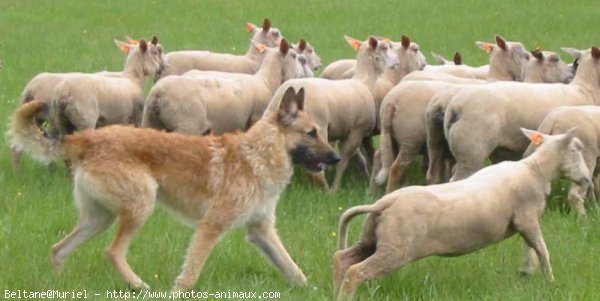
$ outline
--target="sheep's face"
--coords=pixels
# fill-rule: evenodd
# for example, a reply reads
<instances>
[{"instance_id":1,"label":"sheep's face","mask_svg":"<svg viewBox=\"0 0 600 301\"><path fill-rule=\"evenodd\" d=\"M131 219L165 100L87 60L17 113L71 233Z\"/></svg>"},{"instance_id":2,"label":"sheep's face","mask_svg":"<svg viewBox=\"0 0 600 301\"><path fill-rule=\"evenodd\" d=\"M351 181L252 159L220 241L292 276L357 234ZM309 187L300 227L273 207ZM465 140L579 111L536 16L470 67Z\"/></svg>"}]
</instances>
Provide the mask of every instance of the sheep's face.
<instances>
[{"instance_id":1,"label":"sheep's face","mask_svg":"<svg viewBox=\"0 0 600 301\"><path fill-rule=\"evenodd\" d=\"M527 67L525 73L525 81L532 82L559 83L568 83L573 79L574 73L573 69L564 62L557 53L546 51L541 51L537 50L532 52L532 56L527 64Z\"/></svg>"},{"instance_id":2,"label":"sheep's face","mask_svg":"<svg viewBox=\"0 0 600 301\"><path fill-rule=\"evenodd\" d=\"M408 44L406 41L407 37L403 37L403 42L399 43L393 43L393 47L397 55L400 64L400 68L406 72L410 72L418 70L423 70L427 64L425 55L420 51L420 46L416 43L408 41Z\"/></svg>"},{"instance_id":3,"label":"sheep's face","mask_svg":"<svg viewBox=\"0 0 600 301\"><path fill-rule=\"evenodd\" d=\"M546 135L532 130L522 129L523 133L528 137L531 142L530 148L528 152L537 148L536 152L543 150L549 156L554 160L542 160L537 164L546 164L552 161L558 163L558 169L562 177L575 182L579 185L583 186L587 186L591 184L591 173L583 157L584 153L584 145L575 135L577 128L573 128L561 135Z\"/></svg>"},{"instance_id":4,"label":"sheep's face","mask_svg":"<svg viewBox=\"0 0 600 301\"><path fill-rule=\"evenodd\" d=\"M564 177L575 182L580 185L591 184L591 173L583 158L584 147L582 142L571 134L567 133L561 142L565 146L564 154L561 161L561 172Z\"/></svg>"},{"instance_id":5,"label":"sheep's face","mask_svg":"<svg viewBox=\"0 0 600 301\"><path fill-rule=\"evenodd\" d=\"M309 43L308 42L306 48L303 52L303 53L306 57L308 62L307 63L309 68L315 71L321 68L322 67L321 60L320 56L318 55L313 46Z\"/></svg>"},{"instance_id":6,"label":"sheep's face","mask_svg":"<svg viewBox=\"0 0 600 301\"><path fill-rule=\"evenodd\" d=\"M314 77L314 74L312 70L309 65L309 60L306 56L306 55L302 53L303 54L297 54L296 60L296 64L297 74L296 78L307 78Z\"/></svg>"},{"instance_id":7,"label":"sheep's face","mask_svg":"<svg viewBox=\"0 0 600 301\"><path fill-rule=\"evenodd\" d=\"M377 74L381 74L387 69L396 69L399 65L399 60L397 54L393 51L391 43L387 40L381 40L379 41L371 37L368 42L369 46L369 55L370 59L374 64L375 70Z\"/></svg>"},{"instance_id":8,"label":"sheep's face","mask_svg":"<svg viewBox=\"0 0 600 301\"><path fill-rule=\"evenodd\" d=\"M573 55L576 59L576 66L573 67L577 69L575 79L579 78L580 80L588 82L592 80L596 81L596 85L600 85L600 49L595 46L588 50L579 50L571 48L562 48L562 50L567 52Z\"/></svg>"},{"instance_id":9,"label":"sheep's face","mask_svg":"<svg viewBox=\"0 0 600 301\"><path fill-rule=\"evenodd\" d=\"M284 38L282 34L278 28L271 27L271 23L269 19L265 19L262 27L258 27L251 23L247 23L247 30L253 33L252 41L257 43L261 43L269 47L275 47L279 46L283 38Z\"/></svg>"},{"instance_id":10,"label":"sheep's face","mask_svg":"<svg viewBox=\"0 0 600 301\"><path fill-rule=\"evenodd\" d=\"M282 82L295 78L299 78L300 72L298 68L299 61L298 60L298 56L295 50L291 49L284 53L280 45L279 54L280 58L282 61Z\"/></svg>"}]
</instances>

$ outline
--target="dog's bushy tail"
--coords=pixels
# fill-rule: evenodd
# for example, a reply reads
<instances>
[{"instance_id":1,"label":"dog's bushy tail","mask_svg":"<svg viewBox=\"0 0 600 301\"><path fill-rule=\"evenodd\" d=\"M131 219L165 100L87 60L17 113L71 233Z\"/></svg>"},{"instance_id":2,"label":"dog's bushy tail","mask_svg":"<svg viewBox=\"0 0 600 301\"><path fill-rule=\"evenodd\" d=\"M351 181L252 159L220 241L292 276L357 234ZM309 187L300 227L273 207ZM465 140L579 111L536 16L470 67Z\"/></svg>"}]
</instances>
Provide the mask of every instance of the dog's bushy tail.
<instances>
[{"instance_id":1,"label":"dog's bushy tail","mask_svg":"<svg viewBox=\"0 0 600 301\"><path fill-rule=\"evenodd\" d=\"M387 202L382 202L380 201L374 204L365 205L361 205L350 208L344 212L340 218L339 225L339 231L338 249L342 250L347 248L347 243L348 225L351 220L355 217L362 214L376 212L380 211L388 206Z\"/></svg>"},{"instance_id":2,"label":"dog's bushy tail","mask_svg":"<svg viewBox=\"0 0 600 301\"><path fill-rule=\"evenodd\" d=\"M381 156L381 168L377 175L376 174L375 183L380 186L384 184L388 177L390 167L394 160L394 156L392 136L392 130L393 116L395 112L395 106L392 104L388 104L383 108L381 124L380 150Z\"/></svg>"},{"instance_id":3,"label":"dog's bushy tail","mask_svg":"<svg viewBox=\"0 0 600 301\"><path fill-rule=\"evenodd\" d=\"M55 138L50 138L45 135L35 122L35 117L40 111L48 109L46 104L39 100L32 100L20 106L12 116L10 123L10 128L7 135L13 148L17 150L30 152L36 160L45 163L49 163L56 160L60 157L60 141Z\"/></svg>"}]
</instances>

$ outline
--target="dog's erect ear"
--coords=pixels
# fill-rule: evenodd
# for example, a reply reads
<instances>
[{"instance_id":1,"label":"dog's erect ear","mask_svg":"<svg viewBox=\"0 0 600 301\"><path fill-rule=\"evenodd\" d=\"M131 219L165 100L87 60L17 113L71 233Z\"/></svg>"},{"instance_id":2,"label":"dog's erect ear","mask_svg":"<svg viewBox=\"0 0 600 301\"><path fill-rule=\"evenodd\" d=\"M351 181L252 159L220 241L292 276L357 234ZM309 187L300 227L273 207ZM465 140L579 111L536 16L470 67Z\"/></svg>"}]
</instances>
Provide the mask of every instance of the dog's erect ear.
<instances>
[{"instance_id":1,"label":"dog's erect ear","mask_svg":"<svg viewBox=\"0 0 600 301\"><path fill-rule=\"evenodd\" d=\"M297 96L293 88L294 87L289 87L285 92L281 100L279 109L278 114L278 118L282 123L287 125L291 124L296 117L298 113L299 107L296 97Z\"/></svg>"},{"instance_id":2,"label":"dog's erect ear","mask_svg":"<svg viewBox=\"0 0 600 301\"><path fill-rule=\"evenodd\" d=\"M249 32L255 32L253 31L257 28L255 24L248 22L245 27L246 27L246 31Z\"/></svg>"},{"instance_id":3,"label":"dog's erect ear","mask_svg":"<svg viewBox=\"0 0 600 301\"><path fill-rule=\"evenodd\" d=\"M401 43L404 49L405 47L405 49L409 48L411 41L409 37L405 35L402 35L401 39Z\"/></svg>"},{"instance_id":4,"label":"dog's erect ear","mask_svg":"<svg viewBox=\"0 0 600 301\"><path fill-rule=\"evenodd\" d=\"M151 44L155 46L158 44L158 38L155 36L154 36L151 41Z\"/></svg>"},{"instance_id":5,"label":"dog's erect ear","mask_svg":"<svg viewBox=\"0 0 600 301\"><path fill-rule=\"evenodd\" d=\"M140 42L139 47L142 53L146 53L147 49L148 49L148 45L146 41L143 39L141 39Z\"/></svg>"},{"instance_id":6,"label":"dog's erect ear","mask_svg":"<svg viewBox=\"0 0 600 301\"><path fill-rule=\"evenodd\" d=\"M267 18L265 18L263 24L262 29L264 33L268 33L271 27L271 21Z\"/></svg>"},{"instance_id":7,"label":"dog's erect ear","mask_svg":"<svg viewBox=\"0 0 600 301\"><path fill-rule=\"evenodd\" d=\"M290 46L286 39L282 39L279 49L281 53L285 56L288 52L290 48Z\"/></svg>"},{"instance_id":8,"label":"dog's erect ear","mask_svg":"<svg viewBox=\"0 0 600 301\"><path fill-rule=\"evenodd\" d=\"M125 42L121 41L115 39L114 42L115 44L122 52L127 53L130 51L131 47L131 45Z\"/></svg>"},{"instance_id":9,"label":"dog's erect ear","mask_svg":"<svg viewBox=\"0 0 600 301\"><path fill-rule=\"evenodd\" d=\"M298 110L303 111L304 109L304 102L305 92L304 88L300 88L299 92L296 95L296 100L298 108Z\"/></svg>"},{"instance_id":10,"label":"dog's erect ear","mask_svg":"<svg viewBox=\"0 0 600 301\"><path fill-rule=\"evenodd\" d=\"M500 49L501 48L503 50L507 50L507 48L506 41L500 36L496 36L496 43Z\"/></svg>"},{"instance_id":11,"label":"dog's erect ear","mask_svg":"<svg viewBox=\"0 0 600 301\"><path fill-rule=\"evenodd\" d=\"M462 65L462 57L460 53L458 52L457 51L454 55L453 60L455 65Z\"/></svg>"}]
</instances>

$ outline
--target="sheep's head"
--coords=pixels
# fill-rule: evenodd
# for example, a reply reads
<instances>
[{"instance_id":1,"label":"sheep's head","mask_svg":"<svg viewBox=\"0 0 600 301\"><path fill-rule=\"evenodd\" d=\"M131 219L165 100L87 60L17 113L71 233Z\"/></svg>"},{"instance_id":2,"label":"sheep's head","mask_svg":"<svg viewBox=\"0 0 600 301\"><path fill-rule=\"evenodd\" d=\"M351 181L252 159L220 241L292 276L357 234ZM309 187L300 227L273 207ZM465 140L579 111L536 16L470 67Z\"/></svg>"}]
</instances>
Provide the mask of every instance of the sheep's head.
<instances>
[{"instance_id":1,"label":"sheep's head","mask_svg":"<svg viewBox=\"0 0 600 301\"><path fill-rule=\"evenodd\" d=\"M145 77L146 76L155 75L155 81L166 67L166 63L163 56L164 52L162 47L158 42L158 38L154 36L150 43L147 42L143 39L139 40L134 40L128 37L128 42L118 41L120 40L114 40L115 43L120 50L128 54L126 65L139 66Z\"/></svg>"},{"instance_id":2,"label":"sheep's head","mask_svg":"<svg viewBox=\"0 0 600 301\"><path fill-rule=\"evenodd\" d=\"M252 23L246 23L246 31L253 33L252 41L257 43L261 43L269 47L275 47L279 45L284 37L282 35L279 29L272 27L269 19L265 18L262 27L258 27Z\"/></svg>"},{"instance_id":3,"label":"sheep's head","mask_svg":"<svg viewBox=\"0 0 600 301\"><path fill-rule=\"evenodd\" d=\"M590 49L586 50L580 50L572 48L560 48L564 51L572 55L576 59L571 68L576 69L574 80L580 79L587 82L591 81L595 81L597 85L600 85L600 49L595 46Z\"/></svg>"},{"instance_id":4,"label":"sheep's head","mask_svg":"<svg viewBox=\"0 0 600 301\"><path fill-rule=\"evenodd\" d=\"M400 68L406 72L410 72L418 70L423 70L427 64L426 59L424 55L420 50L420 46L416 43L412 42L409 37L403 35L400 42L395 42L391 44L398 57Z\"/></svg>"},{"instance_id":5,"label":"sheep's head","mask_svg":"<svg viewBox=\"0 0 600 301\"><path fill-rule=\"evenodd\" d=\"M586 186L591 184L591 173L583 158L584 150L584 144L575 136L577 129L573 128L568 131L564 134L558 135L546 135L537 131L529 130L521 128L522 132L531 142L529 153L544 151L546 156L550 156L553 160L546 160L541 162L558 162L558 170L561 176L575 182L579 185Z\"/></svg>"},{"instance_id":6,"label":"sheep's head","mask_svg":"<svg viewBox=\"0 0 600 301\"><path fill-rule=\"evenodd\" d=\"M477 45L483 50L490 54L490 67L500 71L511 77L511 80L519 81L523 81L523 77L526 64L529 59L529 54L521 42L510 42L499 36L496 36L496 44L481 42L476 42Z\"/></svg>"},{"instance_id":7,"label":"sheep's head","mask_svg":"<svg viewBox=\"0 0 600 301\"><path fill-rule=\"evenodd\" d=\"M298 44L293 44L293 48L295 49L300 59L303 56L306 60L305 66L315 71L322 67L321 63L321 59L312 45L303 39L302 38Z\"/></svg>"},{"instance_id":8,"label":"sheep's head","mask_svg":"<svg viewBox=\"0 0 600 301\"><path fill-rule=\"evenodd\" d=\"M281 71L282 79L281 77L282 83L289 79L296 78L298 77L297 66L297 53L285 39L283 39L278 47L268 47L263 44L253 42L253 46L261 53L266 53L262 64L268 64L274 60L278 60Z\"/></svg>"},{"instance_id":9,"label":"sheep's head","mask_svg":"<svg viewBox=\"0 0 600 301\"><path fill-rule=\"evenodd\" d=\"M573 69L564 62L557 53L549 51L543 51L538 48L530 53L532 56L527 64L525 72L525 81L530 82L537 82L554 83L558 82L563 83L568 83L573 79L574 73Z\"/></svg>"},{"instance_id":10,"label":"sheep's head","mask_svg":"<svg viewBox=\"0 0 600 301\"><path fill-rule=\"evenodd\" d=\"M357 61L360 61L364 59L368 60L372 65L376 73L380 74L384 72L386 68L393 69L397 68L399 66L398 57L392 48L391 42L385 38L380 40L372 36L366 41L360 41L347 36L345 38L351 47L358 51L358 57Z\"/></svg>"}]
</instances>

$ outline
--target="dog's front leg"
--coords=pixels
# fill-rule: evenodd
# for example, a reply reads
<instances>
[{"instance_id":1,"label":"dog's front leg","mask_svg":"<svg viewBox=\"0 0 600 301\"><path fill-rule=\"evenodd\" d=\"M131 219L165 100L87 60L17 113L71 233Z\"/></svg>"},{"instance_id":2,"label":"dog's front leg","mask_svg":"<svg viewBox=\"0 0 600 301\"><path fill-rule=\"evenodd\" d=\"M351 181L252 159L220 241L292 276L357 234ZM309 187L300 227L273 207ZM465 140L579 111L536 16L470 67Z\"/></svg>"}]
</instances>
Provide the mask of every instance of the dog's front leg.
<instances>
[{"instance_id":1,"label":"dog's front leg","mask_svg":"<svg viewBox=\"0 0 600 301\"><path fill-rule=\"evenodd\" d=\"M273 219L265 219L247 226L248 234L248 240L260 249L270 260L288 279L291 283L299 285L306 285L307 281L306 277L290 256L283 245L275 229Z\"/></svg>"},{"instance_id":2,"label":"dog's front leg","mask_svg":"<svg viewBox=\"0 0 600 301\"><path fill-rule=\"evenodd\" d=\"M194 235L186 257L182 272L176 279L173 291L185 291L191 288L196 282L199 276L205 262L214 247L218 241L224 230L221 224L215 223L204 222L199 224L197 231Z\"/></svg>"}]
</instances>

